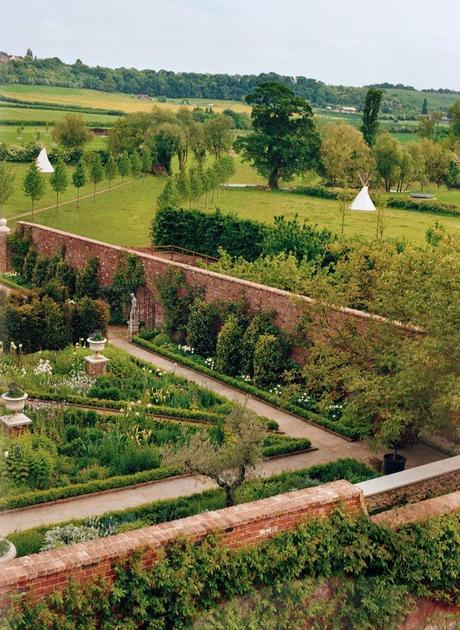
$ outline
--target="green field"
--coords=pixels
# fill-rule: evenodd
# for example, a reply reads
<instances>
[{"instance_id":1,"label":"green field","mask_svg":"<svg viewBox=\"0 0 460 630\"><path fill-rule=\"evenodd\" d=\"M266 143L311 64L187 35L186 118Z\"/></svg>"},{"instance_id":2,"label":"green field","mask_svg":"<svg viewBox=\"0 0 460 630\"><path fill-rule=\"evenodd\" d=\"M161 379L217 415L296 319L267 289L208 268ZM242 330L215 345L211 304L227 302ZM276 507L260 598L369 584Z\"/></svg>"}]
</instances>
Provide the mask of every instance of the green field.
<instances>
[{"instance_id":1,"label":"green field","mask_svg":"<svg viewBox=\"0 0 460 630\"><path fill-rule=\"evenodd\" d=\"M154 211L156 199L165 183L165 179L148 176L144 180L138 179L120 188L98 195L94 203L91 197L81 201L81 207L77 209L75 203L61 206L57 212L54 206L56 196L50 188L36 207L53 206L49 209L35 214L35 222L91 237L112 243L130 246L149 246L149 230ZM250 189L237 190L222 190L208 210L219 207L225 212L234 212L243 217L271 223L274 216L282 214L291 217L297 214L311 222L339 233L340 222L338 202L294 194L288 191L270 191ZM424 241L426 230L438 220L451 232L460 234L460 217L443 217L439 219L433 215L387 208L385 212L384 238L402 238L419 243ZM347 215L344 235L359 235L370 239L374 238L376 230L376 214L354 212ZM6 207L6 216L12 218L19 213L29 212L30 202L19 188L27 165L14 165L17 176L16 192ZM249 165L237 161L237 169L232 182L263 183ZM440 189L432 191L440 201L460 205L460 191L449 191ZM70 185L68 190L62 197L63 201L75 198L75 189ZM92 185L86 185L81 194L92 193ZM108 183L103 182L97 186L99 190L106 188ZM20 218L31 220L31 215Z\"/></svg>"},{"instance_id":2,"label":"green field","mask_svg":"<svg viewBox=\"0 0 460 630\"><path fill-rule=\"evenodd\" d=\"M141 99L133 95L118 93L110 93L87 89L32 85L0 85L0 95L24 100L59 104L108 109L116 109L129 113L141 111L148 111L154 106L174 111L183 106L183 101L188 101L190 105L184 105L190 108L198 106L205 107L212 104L215 111L219 112L227 108L231 108L237 111L251 111L245 103L235 101L202 99L169 99L165 104L153 99Z\"/></svg>"}]
</instances>

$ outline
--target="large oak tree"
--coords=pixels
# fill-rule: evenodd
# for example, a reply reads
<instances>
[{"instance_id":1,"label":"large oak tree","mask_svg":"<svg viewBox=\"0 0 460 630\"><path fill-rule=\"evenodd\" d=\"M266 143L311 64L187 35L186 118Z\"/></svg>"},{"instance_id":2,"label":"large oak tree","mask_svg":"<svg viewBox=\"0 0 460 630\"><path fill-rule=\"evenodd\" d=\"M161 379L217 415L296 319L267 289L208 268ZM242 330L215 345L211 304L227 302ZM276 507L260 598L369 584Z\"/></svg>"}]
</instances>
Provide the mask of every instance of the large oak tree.
<instances>
[{"instance_id":1,"label":"large oak tree","mask_svg":"<svg viewBox=\"0 0 460 630\"><path fill-rule=\"evenodd\" d=\"M252 122L253 132L236 140L236 147L242 154L244 159L251 161L259 173L268 179L268 185L273 189L278 188L279 180L289 181L299 174L319 164L320 140L314 121L312 108L304 98L295 96L294 92L286 86L271 81L257 87L254 93L246 97L246 101L252 106Z\"/></svg>"}]
</instances>

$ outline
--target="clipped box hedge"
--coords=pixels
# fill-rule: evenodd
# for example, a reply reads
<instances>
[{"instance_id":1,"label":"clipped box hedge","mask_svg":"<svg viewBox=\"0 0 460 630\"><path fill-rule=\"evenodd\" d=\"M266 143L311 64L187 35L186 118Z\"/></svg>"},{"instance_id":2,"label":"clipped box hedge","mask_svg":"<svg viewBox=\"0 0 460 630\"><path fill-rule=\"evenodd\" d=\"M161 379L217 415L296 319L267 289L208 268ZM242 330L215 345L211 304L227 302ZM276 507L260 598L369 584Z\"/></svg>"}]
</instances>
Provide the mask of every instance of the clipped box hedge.
<instances>
[{"instance_id":1,"label":"clipped box hedge","mask_svg":"<svg viewBox=\"0 0 460 630\"><path fill-rule=\"evenodd\" d=\"M287 411L307 421L312 424L349 438L351 440L357 440L360 436L358 432L350 427L344 426L339 423L304 409L292 403L287 402L283 402L275 395L268 392L240 379L219 373L200 363L190 356L184 356L173 351L163 346L158 346L152 341L148 341L139 336L133 336L133 342L151 351L213 378L262 400L277 408Z\"/></svg>"}]
</instances>

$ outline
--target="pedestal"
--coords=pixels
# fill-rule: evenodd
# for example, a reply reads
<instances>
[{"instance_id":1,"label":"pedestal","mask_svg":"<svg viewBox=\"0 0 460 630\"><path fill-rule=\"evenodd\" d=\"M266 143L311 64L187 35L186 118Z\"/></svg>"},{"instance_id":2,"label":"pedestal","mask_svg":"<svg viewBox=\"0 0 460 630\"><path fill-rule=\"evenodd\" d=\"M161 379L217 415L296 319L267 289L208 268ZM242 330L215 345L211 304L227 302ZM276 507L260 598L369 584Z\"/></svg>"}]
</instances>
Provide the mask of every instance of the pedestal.
<instances>
[{"instance_id":1,"label":"pedestal","mask_svg":"<svg viewBox=\"0 0 460 630\"><path fill-rule=\"evenodd\" d=\"M23 434L29 431L29 426L32 421L25 414L17 412L13 414L1 416L0 419L2 427L4 433L10 437L18 436Z\"/></svg>"},{"instance_id":2,"label":"pedestal","mask_svg":"<svg viewBox=\"0 0 460 630\"><path fill-rule=\"evenodd\" d=\"M96 377L100 376L106 373L107 369L107 364L109 359L104 356L99 354L95 355L85 356L85 366L86 372L89 376Z\"/></svg>"},{"instance_id":3,"label":"pedestal","mask_svg":"<svg viewBox=\"0 0 460 630\"><path fill-rule=\"evenodd\" d=\"M7 226L7 221L3 217L0 221L0 272L2 273L8 271L8 257L7 240L10 230Z\"/></svg>"}]
</instances>

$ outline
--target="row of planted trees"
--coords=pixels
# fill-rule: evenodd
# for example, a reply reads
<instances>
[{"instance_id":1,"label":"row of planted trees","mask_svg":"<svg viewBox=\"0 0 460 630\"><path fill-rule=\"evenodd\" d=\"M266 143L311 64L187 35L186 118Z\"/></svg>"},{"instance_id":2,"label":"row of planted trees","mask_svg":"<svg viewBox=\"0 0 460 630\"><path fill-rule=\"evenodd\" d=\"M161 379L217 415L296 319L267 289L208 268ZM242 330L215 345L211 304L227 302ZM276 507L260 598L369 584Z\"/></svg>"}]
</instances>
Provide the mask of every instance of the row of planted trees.
<instances>
[{"instance_id":1,"label":"row of planted trees","mask_svg":"<svg viewBox=\"0 0 460 630\"><path fill-rule=\"evenodd\" d=\"M199 208L202 204L207 209L209 201L213 202L219 196L219 190L221 185L227 183L234 173L235 169L234 160L229 156L224 156L217 159L207 168L202 165L181 170L173 177L169 178L161 194L158 199L157 206L159 210L175 208L188 203L191 208L192 202Z\"/></svg>"},{"instance_id":2,"label":"row of planted trees","mask_svg":"<svg viewBox=\"0 0 460 630\"><path fill-rule=\"evenodd\" d=\"M94 152L84 155L71 174L68 168L62 159L58 159L54 167L54 171L49 178L49 185L56 194L56 207L59 208L59 196L66 191L71 181L77 192L77 207L79 207L80 189L90 182L93 184L93 201L95 201L96 189L98 184L104 180L108 181L108 189L110 193L112 183L117 176L121 176L122 182L127 176L137 177L151 169L152 159L148 152L133 151L131 155L125 152L118 156L109 154L104 163L99 152ZM23 191L31 200L33 213L35 202L42 198L46 190L47 184L46 178L39 170L35 161L28 168L23 181Z\"/></svg>"}]
</instances>

